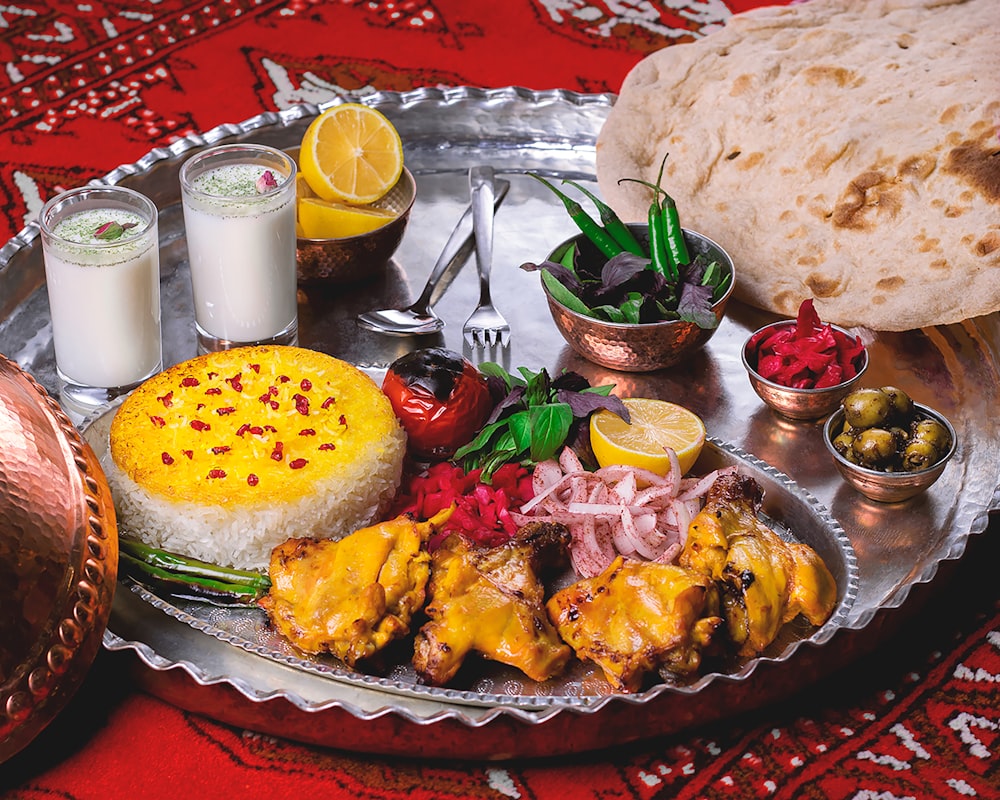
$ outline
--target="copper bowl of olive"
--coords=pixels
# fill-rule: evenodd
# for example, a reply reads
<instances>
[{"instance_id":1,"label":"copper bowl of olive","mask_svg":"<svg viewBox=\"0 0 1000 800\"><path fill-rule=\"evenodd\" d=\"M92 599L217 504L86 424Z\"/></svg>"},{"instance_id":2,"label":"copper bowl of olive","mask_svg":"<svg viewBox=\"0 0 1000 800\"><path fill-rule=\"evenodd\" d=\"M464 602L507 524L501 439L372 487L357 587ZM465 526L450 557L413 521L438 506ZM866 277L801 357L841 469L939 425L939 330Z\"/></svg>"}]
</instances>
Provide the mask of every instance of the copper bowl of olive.
<instances>
[{"instance_id":1,"label":"copper bowl of olive","mask_svg":"<svg viewBox=\"0 0 1000 800\"><path fill-rule=\"evenodd\" d=\"M957 449L957 434L946 417L928 406L915 402L902 390L888 386L879 388L864 388L853 391L844 398L839 409L828 418L824 426L824 442L843 478L860 493L872 500L887 503L903 502L924 491L937 481Z\"/></svg>"}]
</instances>

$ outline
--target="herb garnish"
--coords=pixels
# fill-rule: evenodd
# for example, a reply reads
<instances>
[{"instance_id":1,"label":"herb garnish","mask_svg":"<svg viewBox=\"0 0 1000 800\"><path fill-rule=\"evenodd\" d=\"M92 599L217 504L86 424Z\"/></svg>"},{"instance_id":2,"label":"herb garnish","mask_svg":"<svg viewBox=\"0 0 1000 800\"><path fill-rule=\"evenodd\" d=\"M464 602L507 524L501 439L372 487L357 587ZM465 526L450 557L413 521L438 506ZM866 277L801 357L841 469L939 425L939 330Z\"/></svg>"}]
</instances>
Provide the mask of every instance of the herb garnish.
<instances>
[{"instance_id":1,"label":"herb garnish","mask_svg":"<svg viewBox=\"0 0 1000 800\"><path fill-rule=\"evenodd\" d=\"M488 482L493 472L504 463L517 462L524 464L537 463L554 457L564 445L573 445L590 431L585 423L593 411L607 409L629 421L629 413L621 399L611 393L613 385L591 387L586 378L574 372L565 371L553 380L544 368L536 373L523 367L518 369L520 377L511 374L498 364L486 361L478 366L490 383L492 392L502 398L484 425L472 441L456 451L452 459L467 471L482 468L482 481Z\"/></svg>"}]
</instances>

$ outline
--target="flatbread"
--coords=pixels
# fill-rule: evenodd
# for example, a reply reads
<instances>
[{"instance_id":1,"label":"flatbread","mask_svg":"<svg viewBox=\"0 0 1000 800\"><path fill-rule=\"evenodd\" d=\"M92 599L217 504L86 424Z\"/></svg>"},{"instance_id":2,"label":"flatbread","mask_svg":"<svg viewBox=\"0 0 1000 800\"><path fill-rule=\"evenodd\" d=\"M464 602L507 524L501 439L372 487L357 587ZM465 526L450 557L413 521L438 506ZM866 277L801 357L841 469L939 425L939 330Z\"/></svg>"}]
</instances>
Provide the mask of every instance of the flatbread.
<instances>
[{"instance_id":1,"label":"flatbread","mask_svg":"<svg viewBox=\"0 0 1000 800\"><path fill-rule=\"evenodd\" d=\"M998 0L812 0L798 6L761 8L732 17L725 28L693 43L670 46L641 60L627 76L597 141L597 174L602 194L625 220L645 221L651 191L621 178L654 181L664 155L668 153L663 184L678 203L682 224L715 240L735 259L738 299L785 316L793 316L804 299L812 297L823 321L893 332L955 322L1000 310L1000 9Z\"/></svg>"}]
</instances>

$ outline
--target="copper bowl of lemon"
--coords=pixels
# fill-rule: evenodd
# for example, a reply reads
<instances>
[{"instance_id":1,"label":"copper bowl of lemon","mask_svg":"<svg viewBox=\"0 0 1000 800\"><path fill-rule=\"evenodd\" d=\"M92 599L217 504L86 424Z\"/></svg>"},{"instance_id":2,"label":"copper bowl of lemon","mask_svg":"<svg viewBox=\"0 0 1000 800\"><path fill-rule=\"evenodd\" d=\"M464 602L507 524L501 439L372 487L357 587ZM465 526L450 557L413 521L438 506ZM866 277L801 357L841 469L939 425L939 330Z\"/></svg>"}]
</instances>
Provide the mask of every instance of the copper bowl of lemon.
<instances>
[{"instance_id":1,"label":"copper bowl of lemon","mask_svg":"<svg viewBox=\"0 0 1000 800\"><path fill-rule=\"evenodd\" d=\"M611 411L602 410L590 415L590 446L596 460L601 467L624 465L664 476L675 472L683 475L689 472L697 461L706 441L706 428L701 418L690 409L670 402L651 398L632 397L621 399L629 413L628 421Z\"/></svg>"},{"instance_id":2,"label":"copper bowl of lemon","mask_svg":"<svg viewBox=\"0 0 1000 800\"><path fill-rule=\"evenodd\" d=\"M402 240L416 196L416 185L413 175L404 167L402 143L393 124L379 110L357 103L347 103L327 109L310 124L299 147L285 150L298 164L297 189L297 269L299 282L305 284L344 284L365 282L381 276Z\"/></svg>"}]
</instances>

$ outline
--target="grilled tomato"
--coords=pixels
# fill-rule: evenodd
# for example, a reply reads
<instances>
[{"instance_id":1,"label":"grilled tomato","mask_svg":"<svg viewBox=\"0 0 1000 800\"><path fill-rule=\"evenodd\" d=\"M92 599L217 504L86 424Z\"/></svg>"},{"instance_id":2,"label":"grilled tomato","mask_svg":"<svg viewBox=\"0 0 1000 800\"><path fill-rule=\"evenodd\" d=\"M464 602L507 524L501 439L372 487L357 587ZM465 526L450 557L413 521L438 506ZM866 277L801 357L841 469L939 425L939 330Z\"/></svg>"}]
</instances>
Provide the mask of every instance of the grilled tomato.
<instances>
[{"instance_id":1,"label":"grilled tomato","mask_svg":"<svg viewBox=\"0 0 1000 800\"><path fill-rule=\"evenodd\" d=\"M490 415L493 405L487 380L470 361L459 354L443 348L426 348L416 350L391 363L383 381L382 388L407 434L410 454L417 458L432 460L448 459L461 445L468 443Z\"/></svg>"}]
</instances>

